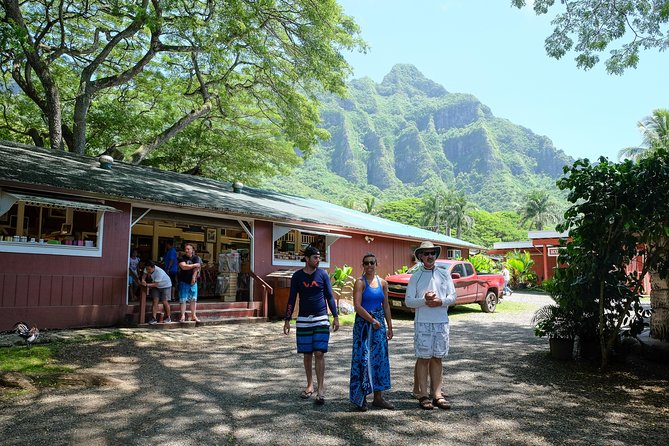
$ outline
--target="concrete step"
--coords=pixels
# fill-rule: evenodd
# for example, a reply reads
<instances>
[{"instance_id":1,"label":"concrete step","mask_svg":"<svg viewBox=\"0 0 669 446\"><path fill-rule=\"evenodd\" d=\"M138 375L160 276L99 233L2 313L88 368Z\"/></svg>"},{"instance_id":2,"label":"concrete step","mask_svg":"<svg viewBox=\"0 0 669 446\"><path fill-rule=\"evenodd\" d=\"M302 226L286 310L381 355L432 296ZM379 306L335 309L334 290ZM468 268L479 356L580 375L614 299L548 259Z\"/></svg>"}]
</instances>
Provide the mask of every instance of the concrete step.
<instances>
[{"instance_id":1,"label":"concrete step","mask_svg":"<svg viewBox=\"0 0 669 446\"><path fill-rule=\"evenodd\" d=\"M175 329L192 328L204 326L210 326L230 324L248 324L253 323L266 322L266 319L262 317L213 317L203 318L198 313L199 322L188 321L184 322L158 323L153 325L147 323L143 324L136 324L137 327L166 330L167 329Z\"/></svg>"},{"instance_id":2,"label":"concrete step","mask_svg":"<svg viewBox=\"0 0 669 446\"><path fill-rule=\"evenodd\" d=\"M231 302L210 301L206 302L198 302L197 307L197 312L198 318L202 321L215 321L239 318L262 318L262 306L261 302ZM172 302L170 305L172 324L167 324L171 329L173 324L179 326L181 317L180 304ZM126 317L126 322L130 325L139 325L140 314L138 305L133 305ZM147 323L152 317L152 302L147 303L144 317ZM191 318L190 303L186 303L185 316L187 321ZM164 317L162 304L159 309L158 320Z\"/></svg>"},{"instance_id":3,"label":"concrete step","mask_svg":"<svg viewBox=\"0 0 669 446\"><path fill-rule=\"evenodd\" d=\"M258 309L246 308L238 308L220 309L200 308L198 305L197 312L198 319L219 317L223 318L228 317L253 317L260 316ZM181 314L179 310L172 310L171 315L173 320L178 320L181 318ZM148 322L152 317L152 311L146 311L145 318ZM191 312L188 306L185 312L187 321L191 316ZM160 316L162 312L158 311L158 315Z\"/></svg>"},{"instance_id":4,"label":"concrete step","mask_svg":"<svg viewBox=\"0 0 669 446\"><path fill-rule=\"evenodd\" d=\"M199 312L202 309L254 309L258 310L262 307L262 303L254 301L252 302L232 302L210 301L198 301L197 307ZM169 305L172 312L179 311L181 304L178 302L170 302ZM140 304L135 302L130 303L132 313L139 313L140 309ZM153 302L151 301L147 301L146 306L147 310L150 312ZM191 303L186 303L187 311L189 308Z\"/></svg>"}]
</instances>

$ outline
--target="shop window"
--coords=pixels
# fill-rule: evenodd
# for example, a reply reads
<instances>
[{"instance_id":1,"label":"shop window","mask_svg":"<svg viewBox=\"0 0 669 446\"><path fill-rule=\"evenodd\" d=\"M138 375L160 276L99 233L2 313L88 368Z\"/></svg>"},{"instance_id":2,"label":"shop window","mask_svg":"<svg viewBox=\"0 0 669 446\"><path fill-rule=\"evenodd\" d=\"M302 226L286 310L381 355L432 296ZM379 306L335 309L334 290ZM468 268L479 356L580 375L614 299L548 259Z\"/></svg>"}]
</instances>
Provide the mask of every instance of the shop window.
<instances>
[{"instance_id":1,"label":"shop window","mask_svg":"<svg viewBox=\"0 0 669 446\"><path fill-rule=\"evenodd\" d=\"M446 254L448 259L461 259L462 257L462 251L459 249L447 249L447 254Z\"/></svg>"},{"instance_id":2,"label":"shop window","mask_svg":"<svg viewBox=\"0 0 669 446\"><path fill-rule=\"evenodd\" d=\"M33 196L16 193L1 192L0 197L0 252L24 252L80 256L101 256L102 227L104 212L117 210L113 208L95 203L78 202L57 198Z\"/></svg>"},{"instance_id":3,"label":"shop window","mask_svg":"<svg viewBox=\"0 0 669 446\"><path fill-rule=\"evenodd\" d=\"M288 266L303 266L302 257L302 253L306 247L310 245L318 248L321 253L321 261L320 266L326 268L330 266L330 247L334 242L340 238L351 238L345 235L320 232L306 228L281 226L282 225L274 225L273 232L273 265Z\"/></svg>"}]
</instances>

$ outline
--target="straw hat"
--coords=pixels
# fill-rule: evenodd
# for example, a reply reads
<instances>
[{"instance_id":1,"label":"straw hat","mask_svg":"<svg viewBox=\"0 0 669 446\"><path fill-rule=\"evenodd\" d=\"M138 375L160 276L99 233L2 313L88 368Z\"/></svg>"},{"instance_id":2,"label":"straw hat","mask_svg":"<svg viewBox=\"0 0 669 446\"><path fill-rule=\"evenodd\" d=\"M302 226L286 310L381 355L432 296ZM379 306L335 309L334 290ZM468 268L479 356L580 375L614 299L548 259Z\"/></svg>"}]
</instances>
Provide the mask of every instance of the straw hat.
<instances>
[{"instance_id":1,"label":"straw hat","mask_svg":"<svg viewBox=\"0 0 669 446\"><path fill-rule=\"evenodd\" d=\"M441 251L441 247L437 246L436 246L430 241L423 241L419 247L414 251L414 254L417 259L419 259L419 255L424 251L427 250L434 250L436 253L435 259L439 257Z\"/></svg>"}]
</instances>

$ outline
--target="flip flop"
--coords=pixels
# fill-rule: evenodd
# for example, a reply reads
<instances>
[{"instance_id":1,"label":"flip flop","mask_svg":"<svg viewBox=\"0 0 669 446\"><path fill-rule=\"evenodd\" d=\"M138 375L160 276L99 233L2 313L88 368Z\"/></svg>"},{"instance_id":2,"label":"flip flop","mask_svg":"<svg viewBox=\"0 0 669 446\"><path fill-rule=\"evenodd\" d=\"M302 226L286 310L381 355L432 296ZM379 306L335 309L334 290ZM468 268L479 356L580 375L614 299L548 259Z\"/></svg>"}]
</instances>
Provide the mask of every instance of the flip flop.
<instances>
[{"instance_id":1,"label":"flip flop","mask_svg":"<svg viewBox=\"0 0 669 446\"><path fill-rule=\"evenodd\" d=\"M304 390L300 395L300 398L303 399L308 399L312 396L313 392L314 391L308 391Z\"/></svg>"},{"instance_id":2,"label":"flip flop","mask_svg":"<svg viewBox=\"0 0 669 446\"><path fill-rule=\"evenodd\" d=\"M315 399L315 404L318 405L324 405L325 403L325 397L323 396L317 396L316 401Z\"/></svg>"}]
</instances>

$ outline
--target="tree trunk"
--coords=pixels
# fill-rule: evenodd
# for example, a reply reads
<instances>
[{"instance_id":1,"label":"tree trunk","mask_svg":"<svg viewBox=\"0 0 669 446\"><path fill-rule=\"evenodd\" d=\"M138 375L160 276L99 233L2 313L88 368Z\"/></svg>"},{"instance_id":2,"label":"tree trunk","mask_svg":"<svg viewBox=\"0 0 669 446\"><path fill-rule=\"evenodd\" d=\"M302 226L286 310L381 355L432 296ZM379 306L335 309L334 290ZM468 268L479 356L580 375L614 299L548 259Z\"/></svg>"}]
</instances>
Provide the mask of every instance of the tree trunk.
<instances>
[{"instance_id":1,"label":"tree trunk","mask_svg":"<svg viewBox=\"0 0 669 446\"><path fill-rule=\"evenodd\" d=\"M651 290L650 300L652 312L650 322L650 337L669 342L669 277L661 278L657 270L650 270ZM669 238L663 236L654 244L659 258L666 258L669 254Z\"/></svg>"},{"instance_id":2,"label":"tree trunk","mask_svg":"<svg viewBox=\"0 0 669 446\"><path fill-rule=\"evenodd\" d=\"M650 322L650 333L651 337L660 340L669 341L669 286L667 278L661 279L656 271L651 271L651 292L650 299L652 312Z\"/></svg>"},{"instance_id":3,"label":"tree trunk","mask_svg":"<svg viewBox=\"0 0 669 446\"><path fill-rule=\"evenodd\" d=\"M9 23L14 24L27 36L26 42L22 42L22 49L28 63L39 79L44 90L45 104L45 113L48 120L49 134L51 149L57 150L64 149L63 145L62 124L62 113L58 88L50 72L47 62L41 58L39 53L26 26L19 6L19 2L15 0L4 1L4 10Z\"/></svg>"},{"instance_id":4,"label":"tree trunk","mask_svg":"<svg viewBox=\"0 0 669 446\"><path fill-rule=\"evenodd\" d=\"M199 110L192 110L186 115L181 118L171 126L165 130L152 141L139 147L132 155L132 164L137 165L141 163L149 154L188 126L192 122L208 114L212 108L212 101L206 101Z\"/></svg>"},{"instance_id":5,"label":"tree trunk","mask_svg":"<svg viewBox=\"0 0 669 446\"><path fill-rule=\"evenodd\" d=\"M86 140L86 119L91 105L92 95L88 90L88 83L84 81L80 85L78 94L76 99L74 112L73 141L74 145L71 149L76 153L83 155L85 154Z\"/></svg>"}]
</instances>

